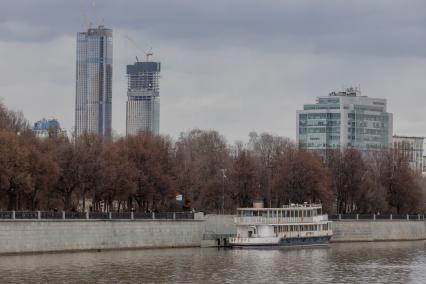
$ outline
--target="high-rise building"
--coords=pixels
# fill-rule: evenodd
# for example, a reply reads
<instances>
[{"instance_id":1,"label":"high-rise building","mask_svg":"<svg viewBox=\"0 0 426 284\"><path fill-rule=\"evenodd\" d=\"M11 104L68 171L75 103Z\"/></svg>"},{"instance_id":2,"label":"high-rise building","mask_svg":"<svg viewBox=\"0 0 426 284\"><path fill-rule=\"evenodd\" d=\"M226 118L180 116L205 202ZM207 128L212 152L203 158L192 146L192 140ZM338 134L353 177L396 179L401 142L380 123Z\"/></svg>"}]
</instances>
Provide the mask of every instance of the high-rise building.
<instances>
[{"instance_id":1,"label":"high-rise building","mask_svg":"<svg viewBox=\"0 0 426 284\"><path fill-rule=\"evenodd\" d=\"M385 99L370 98L366 96L362 96L358 88L350 88L339 92L332 92L327 96L319 96L315 104L305 104L303 110L297 110L297 141L300 147L317 152L324 158L327 154L327 150L351 147L364 152L375 149L392 146L392 141L393 121L392 114L387 112Z\"/></svg>"},{"instance_id":2,"label":"high-rise building","mask_svg":"<svg viewBox=\"0 0 426 284\"><path fill-rule=\"evenodd\" d=\"M412 169L419 172L423 172L423 147L424 137L401 136L393 135L393 147L397 150L404 155Z\"/></svg>"},{"instance_id":3,"label":"high-rise building","mask_svg":"<svg viewBox=\"0 0 426 284\"><path fill-rule=\"evenodd\" d=\"M160 112L159 82L160 64L159 62L152 62L148 60L144 62L136 62L132 65L127 65L127 70L128 84L127 95L128 99L126 103L126 135L136 135L142 132L155 134L155 135L159 134Z\"/></svg>"},{"instance_id":4,"label":"high-rise building","mask_svg":"<svg viewBox=\"0 0 426 284\"><path fill-rule=\"evenodd\" d=\"M95 133L107 139L111 138L112 102L112 69L113 53L112 30L100 26L96 28L89 28L87 32L78 32L77 37L76 82L75 132L77 136L85 132Z\"/></svg>"}]
</instances>

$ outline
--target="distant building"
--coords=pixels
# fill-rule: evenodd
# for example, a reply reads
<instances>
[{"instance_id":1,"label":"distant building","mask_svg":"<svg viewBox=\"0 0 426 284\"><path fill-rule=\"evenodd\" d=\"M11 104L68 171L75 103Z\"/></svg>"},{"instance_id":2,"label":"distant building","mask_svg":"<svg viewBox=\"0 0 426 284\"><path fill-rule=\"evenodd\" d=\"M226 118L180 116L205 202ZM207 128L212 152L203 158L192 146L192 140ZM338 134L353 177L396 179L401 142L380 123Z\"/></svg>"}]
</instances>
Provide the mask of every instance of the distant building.
<instances>
[{"instance_id":1,"label":"distant building","mask_svg":"<svg viewBox=\"0 0 426 284\"><path fill-rule=\"evenodd\" d=\"M361 96L360 90L356 88L350 88L339 92L332 92L327 96L318 96L315 104L305 104L302 110L297 110L297 143L301 147L318 153L325 158L328 150L352 147L364 152L371 150L384 148L392 145L393 118L391 113L387 112L386 103L386 99L370 98L366 96Z\"/></svg>"},{"instance_id":2,"label":"distant building","mask_svg":"<svg viewBox=\"0 0 426 284\"><path fill-rule=\"evenodd\" d=\"M43 118L43 119L38 121L34 123L33 130L37 138L45 138L51 136L57 136L65 133L62 129L61 131L60 123L55 119L47 119Z\"/></svg>"},{"instance_id":3,"label":"distant building","mask_svg":"<svg viewBox=\"0 0 426 284\"><path fill-rule=\"evenodd\" d=\"M424 155L423 158L423 174L426 175L426 155Z\"/></svg>"},{"instance_id":4,"label":"distant building","mask_svg":"<svg viewBox=\"0 0 426 284\"><path fill-rule=\"evenodd\" d=\"M423 171L424 164L423 159L423 149L424 137L401 136L395 135L393 137L393 145L394 149L396 149L405 156L411 167L415 170L419 172Z\"/></svg>"},{"instance_id":5,"label":"distant building","mask_svg":"<svg viewBox=\"0 0 426 284\"><path fill-rule=\"evenodd\" d=\"M152 62L148 60L144 62L136 62L132 65L127 65L127 71L128 83L126 109L126 135L135 135L139 133L144 132L155 134L159 134L160 112L159 82L160 64L159 62Z\"/></svg>"},{"instance_id":6,"label":"distant building","mask_svg":"<svg viewBox=\"0 0 426 284\"><path fill-rule=\"evenodd\" d=\"M78 32L77 37L76 82L75 130L77 137L85 132L95 133L107 139L111 139L112 101L112 69L113 53L112 30L100 26L97 28L89 28L87 32Z\"/></svg>"}]
</instances>

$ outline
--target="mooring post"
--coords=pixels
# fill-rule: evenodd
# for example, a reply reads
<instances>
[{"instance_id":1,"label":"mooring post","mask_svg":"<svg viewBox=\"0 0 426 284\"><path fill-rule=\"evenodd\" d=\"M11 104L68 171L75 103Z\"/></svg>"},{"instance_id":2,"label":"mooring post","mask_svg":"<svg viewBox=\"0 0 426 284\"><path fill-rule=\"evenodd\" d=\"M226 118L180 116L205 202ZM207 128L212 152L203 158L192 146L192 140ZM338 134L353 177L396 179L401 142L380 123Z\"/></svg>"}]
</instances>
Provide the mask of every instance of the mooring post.
<instances>
[{"instance_id":1,"label":"mooring post","mask_svg":"<svg viewBox=\"0 0 426 284\"><path fill-rule=\"evenodd\" d=\"M112 217L112 212L110 210L109 214L109 218L111 221Z\"/></svg>"},{"instance_id":2,"label":"mooring post","mask_svg":"<svg viewBox=\"0 0 426 284\"><path fill-rule=\"evenodd\" d=\"M86 220L89 220L90 216L89 217L89 212L88 211L84 213L86 213Z\"/></svg>"},{"instance_id":3,"label":"mooring post","mask_svg":"<svg viewBox=\"0 0 426 284\"><path fill-rule=\"evenodd\" d=\"M39 211L37 211L37 219L40 220L41 218L41 212Z\"/></svg>"},{"instance_id":4,"label":"mooring post","mask_svg":"<svg viewBox=\"0 0 426 284\"><path fill-rule=\"evenodd\" d=\"M66 216L64 209L62 212L62 220L65 220Z\"/></svg>"},{"instance_id":5,"label":"mooring post","mask_svg":"<svg viewBox=\"0 0 426 284\"><path fill-rule=\"evenodd\" d=\"M15 211L13 209L12 214L12 219L15 220Z\"/></svg>"},{"instance_id":6,"label":"mooring post","mask_svg":"<svg viewBox=\"0 0 426 284\"><path fill-rule=\"evenodd\" d=\"M131 212L131 220L134 220L134 212Z\"/></svg>"}]
</instances>

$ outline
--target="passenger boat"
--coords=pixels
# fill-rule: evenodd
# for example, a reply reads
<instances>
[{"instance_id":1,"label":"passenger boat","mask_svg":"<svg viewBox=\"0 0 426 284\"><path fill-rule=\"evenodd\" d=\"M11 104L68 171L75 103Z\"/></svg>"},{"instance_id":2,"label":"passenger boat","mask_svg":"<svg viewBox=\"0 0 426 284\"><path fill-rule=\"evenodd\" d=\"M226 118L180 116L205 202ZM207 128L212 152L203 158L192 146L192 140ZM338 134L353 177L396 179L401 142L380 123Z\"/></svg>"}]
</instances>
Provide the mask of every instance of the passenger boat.
<instances>
[{"instance_id":1,"label":"passenger boat","mask_svg":"<svg viewBox=\"0 0 426 284\"><path fill-rule=\"evenodd\" d=\"M277 246L300 246L327 245L332 235L331 221L328 220L328 215L322 213L322 205L309 203L284 205L282 208L264 208L262 202L255 202L253 208L237 208L237 215L234 219L237 229L237 234L229 239L229 245L233 247L254 247Z\"/></svg>"}]
</instances>

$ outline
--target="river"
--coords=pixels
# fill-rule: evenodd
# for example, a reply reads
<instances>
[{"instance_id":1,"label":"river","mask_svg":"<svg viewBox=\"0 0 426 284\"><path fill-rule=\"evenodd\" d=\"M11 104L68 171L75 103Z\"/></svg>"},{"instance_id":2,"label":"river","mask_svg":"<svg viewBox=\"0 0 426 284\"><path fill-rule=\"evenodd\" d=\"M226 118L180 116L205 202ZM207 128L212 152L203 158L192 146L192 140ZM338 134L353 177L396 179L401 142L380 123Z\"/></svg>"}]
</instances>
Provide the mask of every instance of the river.
<instances>
[{"instance_id":1,"label":"river","mask_svg":"<svg viewBox=\"0 0 426 284\"><path fill-rule=\"evenodd\" d=\"M202 248L130 250L124 251L85 252L29 255L0 256L0 283L426 283L426 254L425 241L411 242L344 243L317 248L257 250Z\"/></svg>"}]
</instances>

